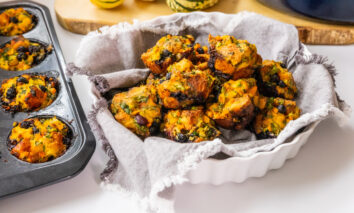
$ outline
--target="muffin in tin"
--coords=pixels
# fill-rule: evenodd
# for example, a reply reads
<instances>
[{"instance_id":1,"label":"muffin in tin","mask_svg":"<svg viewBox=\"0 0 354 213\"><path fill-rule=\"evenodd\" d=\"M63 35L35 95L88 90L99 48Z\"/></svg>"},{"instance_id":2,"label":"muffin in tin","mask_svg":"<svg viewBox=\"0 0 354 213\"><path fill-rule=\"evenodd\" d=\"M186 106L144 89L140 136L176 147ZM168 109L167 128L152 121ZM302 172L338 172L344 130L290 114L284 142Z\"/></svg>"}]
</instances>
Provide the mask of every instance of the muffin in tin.
<instances>
[{"instance_id":1,"label":"muffin in tin","mask_svg":"<svg viewBox=\"0 0 354 213\"><path fill-rule=\"evenodd\" d=\"M52 45L46 46L40 43L33 41L27 39L22 36L18 36L13 39L9 42L4 45L0 50L0 68L4 70L11 71L20 71L29 69L33 67L43 61L46 56L52 51Z\"/></svg>"},{"instance_id":2,"label":"muffin in tin","mask_svg":"<svg viewBox=\"0 0 354 213\"><path fill-rule=\"evenodd\" d=\"M296 84L292 75L281 62L277 62L269 60L264 60L262 66L262 68L257 71L257 82L261 92L262 93L267 96L279 97L292 100L296 97L297 93L297 89Z\"/></svg>"},{"instance_id":3,"label":"muffin in tin","mask_svg":"<svg viewBox=\"0 0 354 213\"><path fill-rule=\"evenodd\" d=\"M161 120L161 106L157 102L157 95L156 88L152 85L143 85L138 87L134 87L130 89L126 92L122 92L117 94L113 97L110 109L114 116L114 118L124 126L132 131L138 135L142 137L147 137L158 131Z\"/></svg>"},{"instance_id":4,"label":"muffin in tin","mask_svg":"<svg viewBox=\"0 0 354 213\"><path fill-rule=\"evenodd\" d=\"M221 134L219 130L215 127L215 122L205 115L204 110L202 106L196 106L189 109L181 110L182 109L168 111L166 115L165 113L163 124L161 126L161 131L170 139L180 142L199 142L208 140L212 140L217 137Z\"/></svg>"},{"instance_id":5,"label":"muffin in tin","mask_svg":"<svg viewBox=\"0 0 354 213\"><path fill-rule=\"evenodd\" d=\"M157 86L158 94L161 100L162 104L165 108L172 109L184 108L190 106L194 104L204 104L212 90L214 82L214 78L211 74L211 71L208 69L201 69L200 66L195 66L192 62L187 59L183 59L180 61L175 63L168 68L168 72L165 77L161 78L159 85ZM203 68L207 68L206 66Z\"/></svg>"},{"instance_id":6,"label":"muffin in tin","mask_svg":"<svg viewBox=\"0 0 354 213\"><path fill-rule=\"evenodd\" d=\"M46 107L53 103L56 98L58 94L59 83L57 79L52 77L48 77L44 75L34 74L24 74L19 76L4 80L0 88L0 103L2 107L7 111L14 112L28 112L37 111Z\"/></svg>"},{"instance_id":7,"label":"muffin in tin","mask_svg":"<svg viewBox=\"0 0 354 213\"><path fill-rule=\"evenodd\" d=\"M258 91L255 78L247 78L249 79L230 80L223 84L219 95L216 103L209 104L206 114L211 118L219 125L224 128L231 129L239 130L245 128L252 120L254 116L254 108L253 99L258 95Z\"/></svg>"},{"instance_id":8,"label":"muffin in tin","mask_svg":"<svg viewBox=\"0 0 354 213\"><path fill-rule=\"evenodd\" d=\"M279 134L285 127L289 121L297 119L300 115L301 111L297 105L295 101L283 99L282 98L266 97L260 96L259 101L255 102L256 107L258 112L253 123L253 129L256 134L258 138L273 138L279 135Z\"/></svg>"},{"instance_id":9,"label":"muffin in tin","mask_svg":"<svg viewBox=\"0 0 354 213\"><path fill-rule=\"evenodd\" d=\"M150 69L152 73L156 74L160 74L164 75L166 73L168 66L188 56L193 50L194 39L193 35L179 36L166 35L159 40L154 47L151 48L141 55L141 58L145 65Z\"/></svg>"},{"instance_id":10,"label":"muffin in tin","mask_svg":"<svg viewBox=\"0 0 354 213\"><path fill-rule=\"evenodd\" d=\"M209 50L210 54L209 67L214 71L216 75L226 79L231 79L236 80L242 78L247 78L251 77L255 69L261 66L262 60L261 56L257 54L257 49L255 45L251 44L245 40L239 40L234 37L229 35L217 36L214 37L210 35L208 40L210 45Z\"/></svg>"},{"instance_id":11,"label":"muffin in tin","mask_svg":"<svg viewBox=\"0 0 354 213\"><path fill-rule=\"evenodd\" d=\"M59 157L63 155L69 147L72 139L72 133L70 127L55 116L50 117L35 117L26 119L19 123L15 122L8 138L8 148L11 154L23 161L31 163L41 163L49 161Z\"/></svg>"},{"instance_id":12,"label":"muffin in tin","mask_svg":"<svg viewBox=\"0 0 354 213\"><path fill-rule=\"evenodd\" d=\"M11 8L4 11L0 14L0 35L9 36L11 36L23 34L33 29L37 23L37 17L33 15L24 9L22 8Z\"/></svg>"}]
</instances>

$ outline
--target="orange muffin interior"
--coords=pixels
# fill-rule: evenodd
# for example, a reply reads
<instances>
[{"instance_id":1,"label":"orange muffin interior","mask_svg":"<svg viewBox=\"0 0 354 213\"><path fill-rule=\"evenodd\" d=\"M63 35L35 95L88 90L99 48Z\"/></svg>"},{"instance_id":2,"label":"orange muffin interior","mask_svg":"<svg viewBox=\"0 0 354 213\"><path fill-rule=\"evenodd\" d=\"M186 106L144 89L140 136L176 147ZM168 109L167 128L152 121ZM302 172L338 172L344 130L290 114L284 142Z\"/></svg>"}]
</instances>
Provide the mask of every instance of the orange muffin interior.
<instances>
[{"instance_id":1,"label":"orange muffin interior","mask_svg":"<svg viewBox=\"0 0 354 213\"><path fill-rule=\"evenodd\" d=\"M43 61L46 56L52 51L52 45L46 46L37 42L31 41L27 39L22 36L18 36L7 43L0 49L0 68L4 70L11 71L20 71L29 69L33 67Z\"/></svg>"},{"instance_id":2,"label":"orange muffin interior","mask_svg":"<svg viewBox=\"0 0 354 213\"><path fill-rule=\"evenodd\" d=\"M64 154L70 145L71 137L71 132L68 126L63 122L54 116L55 117L43 118L39 117L31 118L26 119L19 123L15 122L13 125L13 128L9 136L8 141L8 146L11 154L21 160L31 163L41 163L49 161L59 157Z\"/></svg>"},{"instance_id":3,"label":"orange muffin interior","mask_svg":"<svg viewBox=\"0 0 354 213\"><path fill-rule=\"evenodd\" d=\"M14 112L12 113L23 111L21 112L26 112L37 111L46 107L50 105L56 99L58 91L59 84L57 79L52 77L48 77L44 75L38 75L24 74L19 76L8 79L3 81L0 90L0 103L2 107L7 111Z\"/></svg>"},{"instance_id":4,"label":"orange muffin interior","mask_svg":"<svg viewBox=\"0 0 354 213\"><path fill-rule=\"evenodd\" d=\"M37 21L35 16L31 14L23 8L12 8L6 10L0 14L0 35L9 36L19 35L25 33L29 31L35 27Z\"/></svg>"}]
</instances>

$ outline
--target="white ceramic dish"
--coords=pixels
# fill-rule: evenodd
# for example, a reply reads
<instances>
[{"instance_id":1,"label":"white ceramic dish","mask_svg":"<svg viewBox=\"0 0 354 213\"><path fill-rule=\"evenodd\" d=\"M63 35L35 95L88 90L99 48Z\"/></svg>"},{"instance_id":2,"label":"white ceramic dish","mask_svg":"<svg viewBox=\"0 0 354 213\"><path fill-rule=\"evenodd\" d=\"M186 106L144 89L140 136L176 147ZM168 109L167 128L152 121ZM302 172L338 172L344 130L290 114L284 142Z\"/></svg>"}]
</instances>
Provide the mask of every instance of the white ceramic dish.
<instances>
[{"instance_id":1,"label":"white ceramic dish","mask_svg":"<svg viewBox=\"0 0 354 213\"><path fill-rule=\"evenodd\" d=\"M316 122L304 129L305 130L295 136L292 141L280 145L271 151L267 152L260 152L248 157L232 157L222 160L210 159L202 161L195 170L190 171L187 175L187 177L191 183L195 184L202 183L208 183L218 185L228 182L233 182L240 183L251 177L263 177L269 170L282 168L286 160L295 157L299 151L300 148L305 144L319 122Z\"/></svg>"}]
</instances>

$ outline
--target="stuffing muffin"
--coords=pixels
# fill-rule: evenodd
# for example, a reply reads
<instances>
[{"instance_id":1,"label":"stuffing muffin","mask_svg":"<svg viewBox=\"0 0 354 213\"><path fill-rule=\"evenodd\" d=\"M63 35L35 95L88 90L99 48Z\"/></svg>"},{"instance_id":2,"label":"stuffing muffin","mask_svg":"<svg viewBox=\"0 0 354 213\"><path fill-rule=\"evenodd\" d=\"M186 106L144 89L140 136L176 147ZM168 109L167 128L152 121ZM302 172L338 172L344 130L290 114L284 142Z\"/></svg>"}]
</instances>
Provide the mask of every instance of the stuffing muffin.
<instances>
[{"instance_id":1,"label":"stuffing muffin","mask_svg":"<svg viewBox=\"0 0 354 213\"><path fill-rule=\"evenodd\" d=\"M214 36L209 35L210 53L209 67L214 71L216 75L222 77L226 79L231 79L236 80L242 78L249 78L254 72L255 68L261 66L262 58L257 54L257 50L255 45L251 44L245 40L238 40L234 37L228 35L212 37Z\"/></svg>"},{"instance_id":2,"label":"stuffing muffin","mask_svg":"<svg viewBox=\"0 0 354 213\"><path fill-rule=\"evenodd\" d=\"M163 82L162 78L161 77L150 72L150 73L147 78L145 83L147 84L145 85L152 85L156 87L157 85L158 87L158 84Z\"/></svg>"},{"instance_id":3,"label":"stuffing muffin","mask_svg":"<svg viewBox=\"0 0 354 213\"><path fill-rule=\"evenodd\" d=\"M35 16L29 13L29 12L22 8L12 8L6 10L0 14L0 35L9 36L19 35L27 32L31 30L35 26L37 21Z\"/></svg>"},{"instance_id":4,"label":"stuffing muffin","mask_svg":"<svg viewBox=\"0 0 354 213\"><path fill-rule=\"evenodd\" d=\"M197 107L192 107L191 109L181 110L170 110L164 117L164 121L161 127L161 131L170 139L180 142L199 142L208 140L212 140L221 134L215 126L213 121L207 116L204 113L203 107L199 106Z\"/></svg>"},{"instance_id":5,"label":"stuffing muffin","mask_svg":"<svg viewBox=\"0 0 354 213\"><path fill-rule=\"evenodd\" d=\"M169 65L173 64L175 62L179 61L183 58L187 57L191 53L193 49L194 38L192 35L180 36L176 36L168 35L163 37L157 42L155 46L149 49L140 56L145 65L155 74L160 74L164 75Z\"/></svg>"},{"instance_id":6,"label":"stuffing muffin","mask_svg":"<svg viewBox=\"0 0 354 213\"><path fill-rule=\"evenodd\" d=\"M157 95L156 88L152 85L143 85L141 86L132 88L126 92L122 92L117 94L113 97L112 102L110 109L114 116L117 121L136 134L142 137L146 137L151 135L158 131L161 121L161 106L157 104Z\"/></svg>"},{"instance_id":7,"label":"stuffing muffin","mask_svg":"<svg viewBox=\"0 0 354 213\"><path fill-rule=\"evenodd\" d=\"M285 127L289 121L297 119L300 115L301 112L297 105L295 101L280 98L266 97L261 96L258 102L255 103L258 112L253 123L253 128L258 138L273 138L279 135L279 134Z\"/></svg>"},{"instance_id":8,"label":"stuffing muffin","mask_svg":"<svg viewBox=\"0 0 354 213\"><path fill-rule=\"evenodd\" d=\"M23 36L18 36L10 41L9 43L6 43L4 47L0 48L0 68L5 70L12 71L20 71L29 69L37 65L50 53L52 49L52 45L46 46L42 45L42 44L25 39Z\"/></svg>"},{"instance_id":9,"label":"stuffing muffin","mask_svg":"<svg viewBox=\"0 0 354 213\"><path fill-rule=\"evenodd\" d=\"M72 132L68 126L54 116L46 118L42 117L28 118L19 123L15 122L13 125L13 128L9 136L8 141L8 146L10 153L19 159L31 163L40 163L49 161L54 159L64 154L68 148L69 148L72 136Z\"/></svg>"},{"instance_id":10,"label":"stuffing muffin","mask_svg":"<svg viewBox=\"0 0 354 213\"><path fill-rule=\"evenodd\" d=\"M24 74L19 76L8 79L3 81L0 90L0 102L2 107L7 111L14 112L12 113L23 111L21 112L26 112L37 111L48 106L56 99L58 91L59 84L57 79L43 75L28 74Z\"/></svg>"},{"instance_id":11,"label":"stuffing muffin","mask_svg":"<svg viewBox=\"0 0 354 213\"><path fill-rule=\"evenodd\" d=\"M212 90L214 79L209 69L202 70L197 66L193 65L193 63L187 59L182 59L182 60L172 65L168 68L168 73L160 80L162 81L157 87L158 94L164 107L169 109L173 109L184 108L191 105L196 104L200 104L204 103L207 99Z\"/></svg>"},{"instance_id":12,"label":"stuffing muffin","mask_svg":"<svg viewBox=\"0 0 354 213\"><path fill-rule=\"evenodd\" d=\"M254 108L253 99L258 96L258 92L255 78L247 78L249 79L230 80L223 84L219 95L216 103L209 104L208 109L207 107L206 115L213 119L217 124L224 128L231 129L239 130L245 128L252 120L254 116Z\"/></svg>"},{"instance_id":13,"label":"stuffing muffin","mask_svg":"<svg viewBox=\"0 0 354 213\"><path fill-rule=\"evenodd\" d=\"M279 97L292 100L296 97L297 91L296 85L292 75L286 68L284 64L277 62L269 60L264 60L262 66L262 67L257 73L257 82L261 92L262 93L267 96Z\"/></svg>"},{"instance_id":14,"label":"stuffing muffin","mask_svg":"<svg viewBox=\"0 0 354 213\"><path fill-rule=\"evenodd\" d=\"M208 47L206 46L202 46L201 44L197 43L195 43L193 47L193 49L191 53L188 58L192 63L196 65L200 65L202 63L207 63L209 61L210 57L210 55L208 53Z\"/></svg>"}]
</instances>

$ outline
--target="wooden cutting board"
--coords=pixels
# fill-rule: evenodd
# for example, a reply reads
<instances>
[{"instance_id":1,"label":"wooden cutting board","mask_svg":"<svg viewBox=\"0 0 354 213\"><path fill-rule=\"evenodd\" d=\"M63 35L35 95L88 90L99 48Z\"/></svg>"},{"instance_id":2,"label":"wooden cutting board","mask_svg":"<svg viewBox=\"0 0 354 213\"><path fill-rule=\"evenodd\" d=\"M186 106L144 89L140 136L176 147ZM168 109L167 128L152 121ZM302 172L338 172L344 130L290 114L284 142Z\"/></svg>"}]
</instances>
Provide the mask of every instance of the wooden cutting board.
<instances>
[{"instance_id":1,"label":"wooden cutting board","mask_svg":"<svg viewBox=\"0 0 354 213\"><path fill-rule=\"evenodd\" d=\"M169 15L173 13L167 6L164 0L157 0L154 2L146 2L139 0L127 0L120 6L116 8L108 10L98 8L92 4L89 0L55 0L55 10L59 23L66 29L72 32L82 34L86 34L91 31L95 30L105 25L113 25L124 21L131 22L135 19L142 20L146 20L154 18L158 16ZM299 36L301 41L307 44L354 44L354 25L337 25L324 22L291 13L284 13L266 6L255 0L219 0L219 3L213 7L204 11L217 11L227 13L236 13L245 10L255 12L286 23L294 24L297 28L299 32Z\"/></svg>"}]
</instances>

